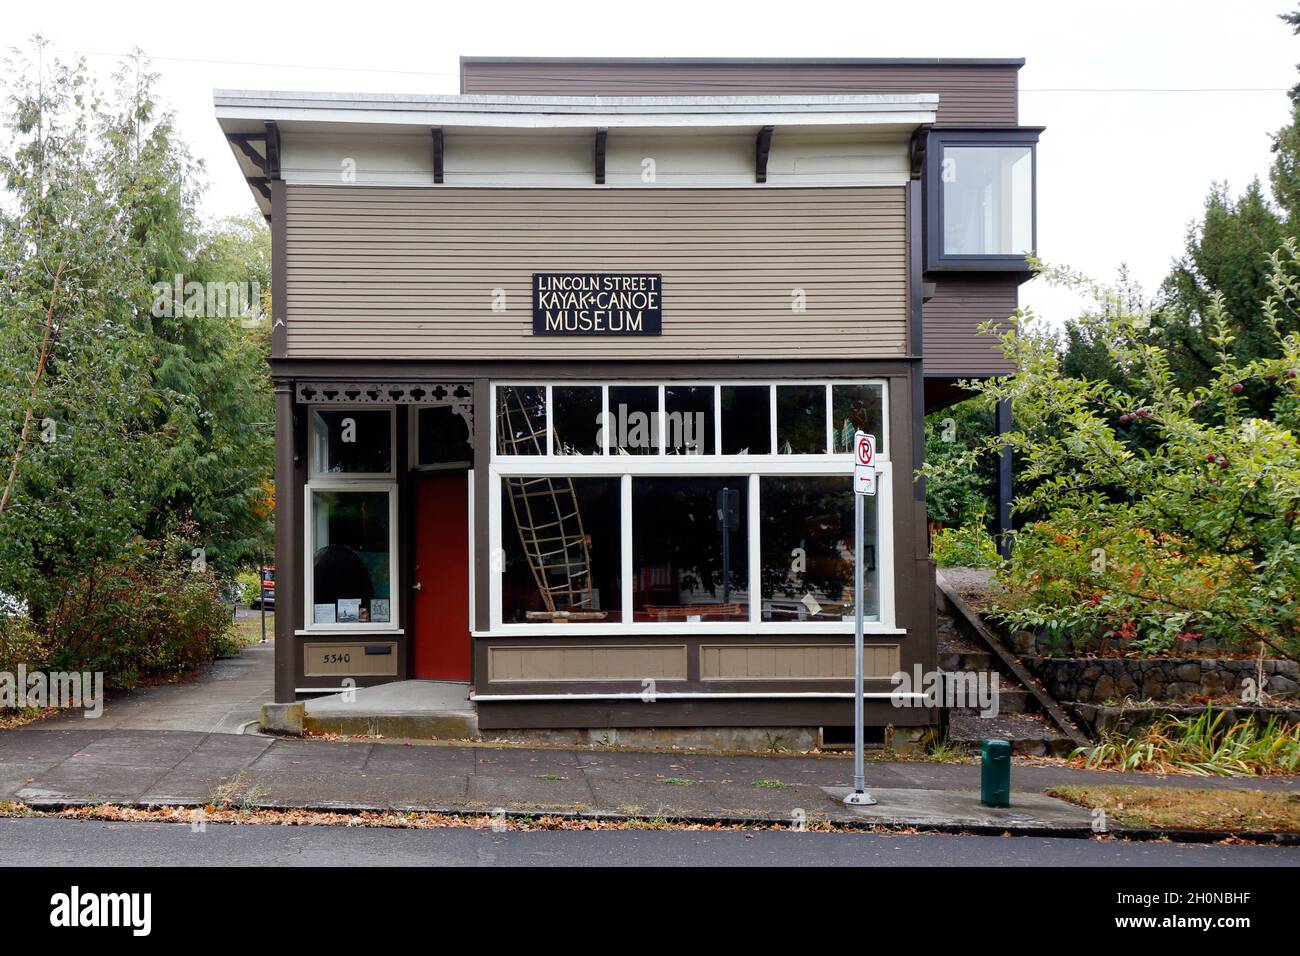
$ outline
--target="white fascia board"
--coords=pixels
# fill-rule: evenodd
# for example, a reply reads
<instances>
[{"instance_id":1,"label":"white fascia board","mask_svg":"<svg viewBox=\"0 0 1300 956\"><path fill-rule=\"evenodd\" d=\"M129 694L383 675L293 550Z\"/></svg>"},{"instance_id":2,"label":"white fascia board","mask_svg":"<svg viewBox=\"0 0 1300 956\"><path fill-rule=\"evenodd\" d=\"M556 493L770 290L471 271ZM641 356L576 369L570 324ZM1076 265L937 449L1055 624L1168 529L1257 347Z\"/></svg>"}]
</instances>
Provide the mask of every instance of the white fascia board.
<instances>
[{"instance_id":1,"label":"white fascia board","mask_svg":"<svg viewBox=\"0 0 1300 956\"><path fill-rule=\"evenodd\" d=\"M217 118L225 125L248 121L532 129L645 128L880 125L909 126L934 123L939 97L933 94L749 97L386 97L217 91L214 97Z\"/></svg>"}]
</instances>

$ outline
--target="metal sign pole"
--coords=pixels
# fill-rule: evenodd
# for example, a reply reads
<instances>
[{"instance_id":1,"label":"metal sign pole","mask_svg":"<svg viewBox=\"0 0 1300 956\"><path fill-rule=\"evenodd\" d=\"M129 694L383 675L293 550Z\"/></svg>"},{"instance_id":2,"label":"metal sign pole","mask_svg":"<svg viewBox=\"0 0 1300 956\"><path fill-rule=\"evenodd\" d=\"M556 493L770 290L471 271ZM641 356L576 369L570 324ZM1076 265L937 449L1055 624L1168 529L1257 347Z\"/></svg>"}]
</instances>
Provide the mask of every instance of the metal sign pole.
<instances>
[{"instance_id":1,"label":"metal sign pole","mask_svg":"<svg viewBox=\"0 0 1300 956\"><path fill-rule=\"evenodd\" d=\"M261 622L261 643L265 644L267 640L266 623L266 610L265 571L265 555L259 550L258 587L259 607Z\"/></svg>"},{"instance_id":2,"label":"metal sign pole","mask_svg":"<svg viewBox=\"0 0 1300 956\"><path fill-rule=\"evenodd\" d=\"M864 806L874 805L877 801L865 790L864 745L864 602L864 518L863 495L855 486L854 547L855 666L854 701L854 765L853 791L843 799L846 804ZM855 456L860 441L867 436L859 432L855 437Z\"/></svg>"}]
</instances>

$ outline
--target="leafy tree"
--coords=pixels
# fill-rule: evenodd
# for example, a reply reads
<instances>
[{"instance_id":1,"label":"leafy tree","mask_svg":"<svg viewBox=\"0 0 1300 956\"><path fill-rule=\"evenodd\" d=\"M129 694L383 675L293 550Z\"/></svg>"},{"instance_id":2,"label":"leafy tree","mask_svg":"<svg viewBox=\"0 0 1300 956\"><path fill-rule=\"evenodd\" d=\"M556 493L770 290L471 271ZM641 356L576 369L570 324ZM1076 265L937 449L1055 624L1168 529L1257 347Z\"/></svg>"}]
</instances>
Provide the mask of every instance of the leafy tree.
<instances>
[{"instance_id":1,"label":"leafy tree","mask_svg":"<svg viewBox=\"0 0 1300 956\"><path fill-rule=\"evenodd\" d=\"M1288 239L1272 259L1267 298L1253 327L1268 330L1270 357L1241 358L1238 327L1222 292L1212 294L1206 309L1214 355L1209 381L1190 387L1181 384L1166 346L1150 334L1151 312L1130 310L1113 291L1090 286L1099 306L1079 320L1094 340L1108 343L1110 358L1128 385L1066 375L1055 341L1027 316L1001 336L1002 348L1018 367L1017 375L975 384L986 401L1010 400L1017 411L1014 432L988 440L970 454L988 457L1009 446L1020 457L1024 485L1013 506L1017 513L1038 516L1018 532L1010 566L1001 576L1008 589L999 610L1007 622L1086 642L1103 633L1117 636L1136 649L1157 653L1203 635L1239 645L1261 642L1289 657L1300 655L1300 456L1296 435L1300 420L1300 334L1286 321L1300 310L1300 256L1296 242ZM1077 286L1079 278L1056 272L1051 277Z\"/></svg>"},{"instance_id":2,"label":"leafy tree","mask_svg":"<svg viewBox=\"0 0 1300 956\"><path fill-rule=\"evenodd\" d=\"M258 309L269 292L269 238L255 219L204 226L196 212L200 170L176 135L170 114L157 108L151 92L155 78L138 58L119 71L108 95L95 90L81 61L70 64L44 54L40 69L23 59L7 60L2 109L9 142L0 156L0 289L5 305L0 337L0 591L8 607L24 607L60 662L81 655L86 643L60 645L88 607L115 608L124 624L144 617L122 603L132 589L109 591L128 577L153 601L193 607L217 600L211 578L191 580L188 555L198 545L220 569L251 558L269 537L272 401L267 362L270 334ZM159 308L158 285L172 286L177 275L184 283L257 282L256 301L213 314L202 294L199 308ZM183 654L162 646L147 659L169 666L192 658L193 647L215 647L205 636ZM167 566L139 558L144 553L165 556ZM99 640L106 635L92 630L77 640ZM177 621L205 618L177 610Z\"/></svg>"},{"instance_id":3,"label":"leafy tree","mask_svg":"<svg viewBox=\"0 0 1300 956\"><path fill-rule=\"evenodd\" d=\"M107 156L95 137L99 99L87 85L83 69L56 62L35 79L24 69L11 70L6 106L13 147L0 161L7 202L0 206L0 262L6 306L0 333L0 453L6 466L5 490L0 501L0 590L22 598L37 616L58 599L62 581L117 554L137 529L141 505L156 493L155 462L166 443L149 425L160 401L151 381L149 344L136 328L132 291L143 281L141 257L131 238L123 206L130 200L109 177Z\"/></svg>"},{"instance_id":4,"label":"leafy tree","mask_svg":"<svg viewBox=\"0 0 1300 956\"><path fill-rule=\"evenodd\" d=\"M995 407L975 396L926 415L925 427L927 516L931 522L949 527L964 527L977 524L986 528L997 519L997 465L995 460L972 460L965 454L977 444L988 440L996 431Z\"/></svg>"}]
</instances>

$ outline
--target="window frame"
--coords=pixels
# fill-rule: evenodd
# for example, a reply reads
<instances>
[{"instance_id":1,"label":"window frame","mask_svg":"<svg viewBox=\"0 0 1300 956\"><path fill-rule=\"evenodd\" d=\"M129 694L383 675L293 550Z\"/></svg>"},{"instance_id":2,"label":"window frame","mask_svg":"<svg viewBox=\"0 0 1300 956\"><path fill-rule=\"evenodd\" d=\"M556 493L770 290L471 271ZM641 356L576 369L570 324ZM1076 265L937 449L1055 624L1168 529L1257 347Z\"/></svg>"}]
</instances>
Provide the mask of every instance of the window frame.
<instances>
[{"instance_id":1,"label":"window frame","mask_svg":"<svg viewBox=\"0 0 1300 956\"><path fill-rule=\"evenodd\" d=\"M488 465L488 539L494 556L489 584L489 627L475 636L544 636L690 634L853 634L854 621L775 622L762 620L760 478L764 476L803 477L842 476L847 484L851 479L853 453L726 455L717 452L721 447L720 391L723 385L768 385L773 403L776 385L825 385L826 448L833 449L831 385L877 385L881 388L883 453L877 455L877 561L880 585L880 602L878 618L864 623L867 634L898 635L906 633L896 625L896 581L894 573L893 466L890 457L890 382L885 378L732 380L705 382L691 380L565 381L561 384L603 386L602 408L607 410L609 385L659 385L658 454L610 455L607 431L603 454L585 456L555 455L549 428L550 383L546 383L548 402L547 454L506 456L496 453L496 389L500 386L544 384L537 381L492 381L490 388L493 406L489 411L492 453ZM502 620L501 570L503 562L502 478L543 475L561 477L616 476L620 478L622 621L615 623L589 622L547 622L507 623ZM748 479L748 578L750 595L747 620L722 622L650 622L633 620L632 479L638 477L725 477L734 475ZM714 455L665 455L664 386L669 385L713 385L714 404ZM770 425L775 450L776 419L773 415Z\"/></svg>"},{"instance_id":2,"label":"window frame","mask_svg":"<svg viewBox=\"0 0 1300 956\"><path fill-rule=\"evenodd\" d=\"M308 468L303 490L303 582L304 586L303 627L295 631L295 635L402 634L400 562L398 551L398 474L396 431L396 409L390 405L308 405ZM321 624L314 623L314 581L315 523L312 496L317 492L382 492L388 495L389 529L389 578L391 583L389 623L368 622ZM313 418L316 411L323 409L338 411L359 410L388 412L390 421L390 471L341 473L317 471L317 441Z\"/></svg>"},{"instance_id":3,"label":"window frame","mask_svg":"<svg viewBox=\"0 0 1300 956\"><path fill-rule=\"evenodd\" d=\"M397 457L398 453L395 409L391 406L378 406L370 404L334 404L308 405L308 466L307 473L309 481L332 479L359 480L381 480L387 478L396 479L398 468ZM321 410L342 412L353 411L387 411L389 416L390 466L388 472L323 472L318 469L319 457L319 442L314 423L314 415Z\"/></svg>"},{"instance_id":4,"label":"window frame","mask_svg":"<svg viewBox=\"0 0 1300 956\"><path fill-rule=\"evenodd\" d=\"M1029 259L1028 255L970 254L946 253L943 246L944 214L944 193L942 177L943 151L950 147L965 148L1030 147L1030 213L1032 254L1038 249L1037 219L1037 144L1043 127L1009 127L999 129L955 128L931 130L927 139L925 182L925 229L926 271L1019 272L1029 276Z\"/></svg>"},{"instance_id":5,"label":"window frame","mask_svg":"<svg viewBox=\"0 0 1300 956\"><path fill-rule=\"evenodd\" d=\"M425 402L408 406L407 419L407 470L414 472L464 471L472 469L473 438L472 429L470 435L471 457L465 461L424 464L420 464L419 414L422 410L441 407L454 407L447 403Z\"/></svg>"}]
</instances>

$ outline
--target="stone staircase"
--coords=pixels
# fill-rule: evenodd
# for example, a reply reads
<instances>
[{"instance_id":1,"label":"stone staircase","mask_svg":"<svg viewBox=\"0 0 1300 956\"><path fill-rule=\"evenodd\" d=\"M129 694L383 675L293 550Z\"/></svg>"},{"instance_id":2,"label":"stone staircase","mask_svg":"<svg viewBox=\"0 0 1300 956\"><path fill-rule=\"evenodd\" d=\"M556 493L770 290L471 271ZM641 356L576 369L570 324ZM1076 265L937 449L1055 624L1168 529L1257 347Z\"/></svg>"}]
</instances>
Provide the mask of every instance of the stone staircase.
<instances>
[{"instance_id":1,"label":"stone staircase","mask_svg":"<svg viewBox=\"0 0 1300 956\"><path fill-rule=\"evenodd\" d=\"M938 666L942 672L998 673L998 715L984 718L975 706L950 707L945 711L948 741L977 749L985 739L1010 740L1014 754L1064 756L1089 742L1066 718L1055 703L1009 652L998 652L991 643L992 638L974 612L940 584L937 626ZM1053 706L1057 712L1055 716L1049 711Z\"/></svg>"}]
</instances>

